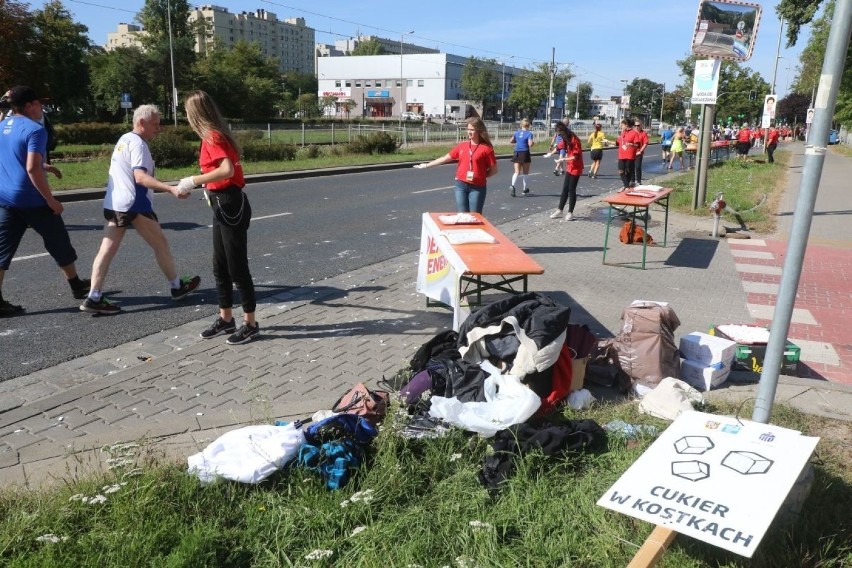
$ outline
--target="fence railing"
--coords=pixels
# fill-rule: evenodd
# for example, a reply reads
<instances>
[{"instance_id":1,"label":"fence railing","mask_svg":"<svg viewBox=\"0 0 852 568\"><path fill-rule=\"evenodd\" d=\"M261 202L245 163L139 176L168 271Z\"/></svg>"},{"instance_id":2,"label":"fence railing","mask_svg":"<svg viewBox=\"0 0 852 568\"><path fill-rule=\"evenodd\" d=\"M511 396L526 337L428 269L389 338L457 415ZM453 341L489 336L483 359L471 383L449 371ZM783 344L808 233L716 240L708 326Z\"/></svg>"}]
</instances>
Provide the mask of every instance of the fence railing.
<instances>
[{"instance_id":1,"label":"fence railing","mask_svg":"<svg viewBox=\"0 0 852 568\"><path fill-rule=\"evenodd\" d=\"M283 143L301 146L314 145L344 144L352 142L356 137L367 135L374 132L386 132L397 136L403 145L439 143L451 144L467 139L465 124L411 124L403 123L402 126L387 124L340 124L316 125L303 123L299 125L269 124L231 124L233 132L255 132L262 139L271 143ZM496 123L487 125L490 138L494 144L507 144L517 129L517 125ZM553 131L544 129L532 129L540 149L549 143L553 135ZM579 127L575 131L584 142L592 130L590 125ZM618 127L607 126L602 130L613 141L618 136Z\"/></svg>"}]
</instances>

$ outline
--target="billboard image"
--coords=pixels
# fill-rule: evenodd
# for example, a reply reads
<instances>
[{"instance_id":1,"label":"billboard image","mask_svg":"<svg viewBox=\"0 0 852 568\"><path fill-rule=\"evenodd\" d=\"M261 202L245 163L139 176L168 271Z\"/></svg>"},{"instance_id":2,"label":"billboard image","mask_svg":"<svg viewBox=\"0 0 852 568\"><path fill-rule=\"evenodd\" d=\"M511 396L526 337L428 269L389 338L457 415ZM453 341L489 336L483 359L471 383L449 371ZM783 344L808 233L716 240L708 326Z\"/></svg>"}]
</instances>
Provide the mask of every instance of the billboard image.
<instances>
[{"instance_id":1,"label":"billboard image","mask_svg":"<svg viewBox=\"0 0 852 568\"><path fill-rule=\"evenodd\" d=\"M702 56L740 61L747 61L752 56L761 14L761 5L729 0L702 0L699 5L695 31L692 46L692 53Z\"/></svg>"}]
</instances>

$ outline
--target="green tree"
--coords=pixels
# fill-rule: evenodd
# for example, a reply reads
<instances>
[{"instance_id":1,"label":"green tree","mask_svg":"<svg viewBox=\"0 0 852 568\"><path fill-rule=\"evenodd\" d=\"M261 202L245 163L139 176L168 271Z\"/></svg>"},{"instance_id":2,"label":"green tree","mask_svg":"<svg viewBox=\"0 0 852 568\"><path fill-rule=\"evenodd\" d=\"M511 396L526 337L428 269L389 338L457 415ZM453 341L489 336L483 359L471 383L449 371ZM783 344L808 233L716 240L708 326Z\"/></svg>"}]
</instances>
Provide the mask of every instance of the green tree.
<instances>
[{"instance_id":1,"label":"green tree","mask_svg":"<svg viewBox=\"0 0 852 568\"><path fill-rule=\"evenodd\" d=\"M363 56L382 55L386 53L380 42L375 38L370 38L369 40L363 41L359 40L356 46L349 54L355 56Z\"/></svg>"},{"instance_id":2,"label":"green tree","mask_svg":"<svg viewBox=\"0 0 852 568\"><path fill-rule=\"evenodd\" d=\"M778 123L796 124L804 122L807 110L810 106L810 94L792 93L777 101L776 110L776 119Z\"/></svg>"},{"instance_id":3,"label":"green tree","mask_svg":"<svg viewBox=\"0 0 852 568\"><path fill-rule=\"evenodd\" d=\"M223 113L228 117L252 120L265 120L273 116L282 92L282 83L276 59L264 57L258 44L254 42L238 41L230 50L217 41L204 55L198 58L193 68L196 86L211 95L216 101Z\"/></svg>"},{"instance_id":4,"label":"green tree","mask_svg":"<svg viewBox=\"0 0 852 568\"><path fill-rule=\"evenodd\" d=\"M460 85L465 97L479 105L484 116L489 101L499 100L501 89L501 80L500 73L496 70L500 67L495 59L481 59L471 56L462 71Z\"/></svg>"},{"instance_id":5,"label":"green tree","mask_svg":"<svg viewBox=\"0 0 852 568\"><path fill-rule=\"evenodd\" d=\"M27 84L38 90L42 87L43 79L37 62L37 44L33 27L32 16L28 10L27 5L10 0L0 0L0 58L0 92L4 92L9 88L18 84Z\"/></svg>"},{"instance_id":6,"label":"green tree","mask_svg":"<svg viewBox=\"0 0 852 568\"><path fill-rule=\"evenodd\" d=\"M300 118L313 118L317 116L319 112L318 98L316 94L308 92L310 93L304 93L298 96L297 101L299 109L298 111Z\"/></svg>"},{"instance_id":7,"label":"green tree","mask_svg":"<svg viewBox=\"0 0 852 568\"><path fill-rule=\"evenodd\" d=\"M172 100L171 53L173 53L175 81L176 88L186 87L190 81L190 74L195 58L194 45L196 40L193 29L189 22L189 3L185 0L145 0L145 5L137 15L137 21L143 26L146 33L141 36L146 59L151 67L149 77L158 94L158 98L165 115L169 117Z\"/></svg>"},{"instance_id":8,"label":"green tree","mask_svg":"<svg viewBox=\"0 0 852 568\"><path fill-rule=\"evenodd\" d=\"M108 52L102 50L92 53L88 58L88 63L90 76L89 87L96 111L101 118L115 119L126 114L120 107L121 93L129 93L136 106L154 101L155 92L152 88L149 73L148 63L142 51L135 47L121 47Z\"/></svg>"},{"instance_id":9,"label":"green tree","mask_svg":"<svg viewBox=\"0 0 852 568\"><path fill-rule=\"evenodd\" d=\"M86 62L88 55L94 47L87 36L88 28L74 21L71 15L59 0L52 0L44 5L41 10L36 10L33 15L34 32L38 46L40 65L46 81L44 95L50 98L51 105L61 118L72 119L79 117L78 109L86 109L90 107L91 98L84 87L88 82L88 66Z\"/></svg>"},{"instance_id":10,"label":"green tree","mask_svg":"<svg viewBox=\"0 0 852 568\"><path fill-rule=\"evenodd\" d=\"M757 121L762 110L763 100L764 95L769 94L770 86L759 73L734 61L722 61L719 74L719 84L717 93L716 116L720 123L729 116L736 122L746 121L752 123ZM683 59L676 62L680 69L685 82L678 88L689 96L692 91L695 63L697 56L691 54ZM697 122L700 106L692 105L692 121ZM753 90L756 96L754 100L750 100L750 94Z\"/></svg>"},{"instance_id":11,"label":"green tree","mask_svg":"<svg viewBox=\"0 0 852 568\"><path fill-rule=\"evenodd\" d=\"M318 106L319 112L321 116L325 116L329 110L336 110L336 103L339 97L331 95L327 95L322 97L318 99ZM334 113L331 115L334 116Z\"/></svg>"},{"instance_id":12,"label":"green tree","mask_svg":"<svg viewBox=\"0 0 852 568\"><path fill-rule=\"evenodd\" d=\"M512 89L506 102L519 110L522 116L534 118L542 105L547 103L550 87L551 68L549 64L543 63L532 69L526 69L512 80ZM554 72L553 93L564 92L567 83L574 77L570 70L565 69Z\"/></svg>"},{"instance_id":13,"label":"green tree","mask_svg":"<svg viewBox=\"0 0 852 568\"><path fill-rule=\"evenodd\" d=\"M820 78L834 12L835 0L827 0L823 6L823 10L819 17L811 20L811 34L805 47L800 56L799 72L793 84L793 90L796 92L812 94L817 86ZM840 84L834 118L839 121L848 124L852 121L852 42L851 40L846 53L845 65Z\"/></svg>"},{"instance_id":14,"label":"green tree","mask_svg":"<svg viewBox=\"0 0 852 568\"><path fill-rule=\"evenodd\" d=\"M575 88L575 90L566 92L565 108L566 116L575 117L575 111L579 116L579 118L584 118L589 116L591 112L591 99L593 92L593 85L589 82L581 82ZM576 103L579 98L579 105Z\"/></svg>"},{"instance_id":15,"label":"green tree","mask_svg":"<svg viewBox=\"0 0 852 568\"><path fill-rule=\"evenodd\" d=\"M628 84L625 90L630 97L630 104L631 110L635 113L649 115L651 118L659 116L661 100L661 96L664 91L664 85L644 78L634 78L632 82Z\"/></svg>"}]
</instances>

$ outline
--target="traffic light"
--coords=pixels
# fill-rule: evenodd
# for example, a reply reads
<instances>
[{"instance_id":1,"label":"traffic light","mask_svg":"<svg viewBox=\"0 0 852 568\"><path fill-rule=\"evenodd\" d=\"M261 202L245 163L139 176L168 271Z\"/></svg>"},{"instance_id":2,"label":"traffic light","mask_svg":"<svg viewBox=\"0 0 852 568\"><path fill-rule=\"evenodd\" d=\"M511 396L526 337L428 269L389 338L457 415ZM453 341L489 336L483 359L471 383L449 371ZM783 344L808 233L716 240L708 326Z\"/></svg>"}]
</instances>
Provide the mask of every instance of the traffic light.
<instances>
[{"instance_id":1,"label":"traffic light","mask_svg":"<svg viewBox=\"0 0 852 568\"><path fill-rule=\"evenodd\" d=\"M756 100L756 92L755 90L751 90L749 93L749 100L753 101Z\"/></svg>"}]
</instances>

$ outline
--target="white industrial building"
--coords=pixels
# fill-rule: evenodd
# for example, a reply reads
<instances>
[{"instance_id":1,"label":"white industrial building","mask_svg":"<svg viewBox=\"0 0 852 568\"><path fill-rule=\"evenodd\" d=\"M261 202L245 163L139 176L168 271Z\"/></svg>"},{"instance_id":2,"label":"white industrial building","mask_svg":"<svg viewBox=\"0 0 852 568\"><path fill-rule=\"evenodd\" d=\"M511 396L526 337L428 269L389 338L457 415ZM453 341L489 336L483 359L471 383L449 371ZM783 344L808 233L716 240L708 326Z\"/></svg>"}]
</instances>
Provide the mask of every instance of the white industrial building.
<instances>
[{"instance_id":1,"label":"white industrial building","mask_svg":"<svg viewBox=\"0 0 852 568\"><path fill-rule=\"evenodd\" d=\"M462 100L461 77L467 58L444 53L420 54L320 57L317 61L318 97L336 97L336 105L327 107L326 114L340 116L360 116L376 118L398 117L403 112L415 112L427 117L445 117L451 119L460 119L470 115L474 101ZM521 70L497 65L496 70L506 87L507 97L512 76ZM353 101L355 105L345 104L347 100ZM346 107L351 105L352 109L348 114ZM483 109L477 109L476 113L481 114Z\"/></svg>"}]
</instances>

